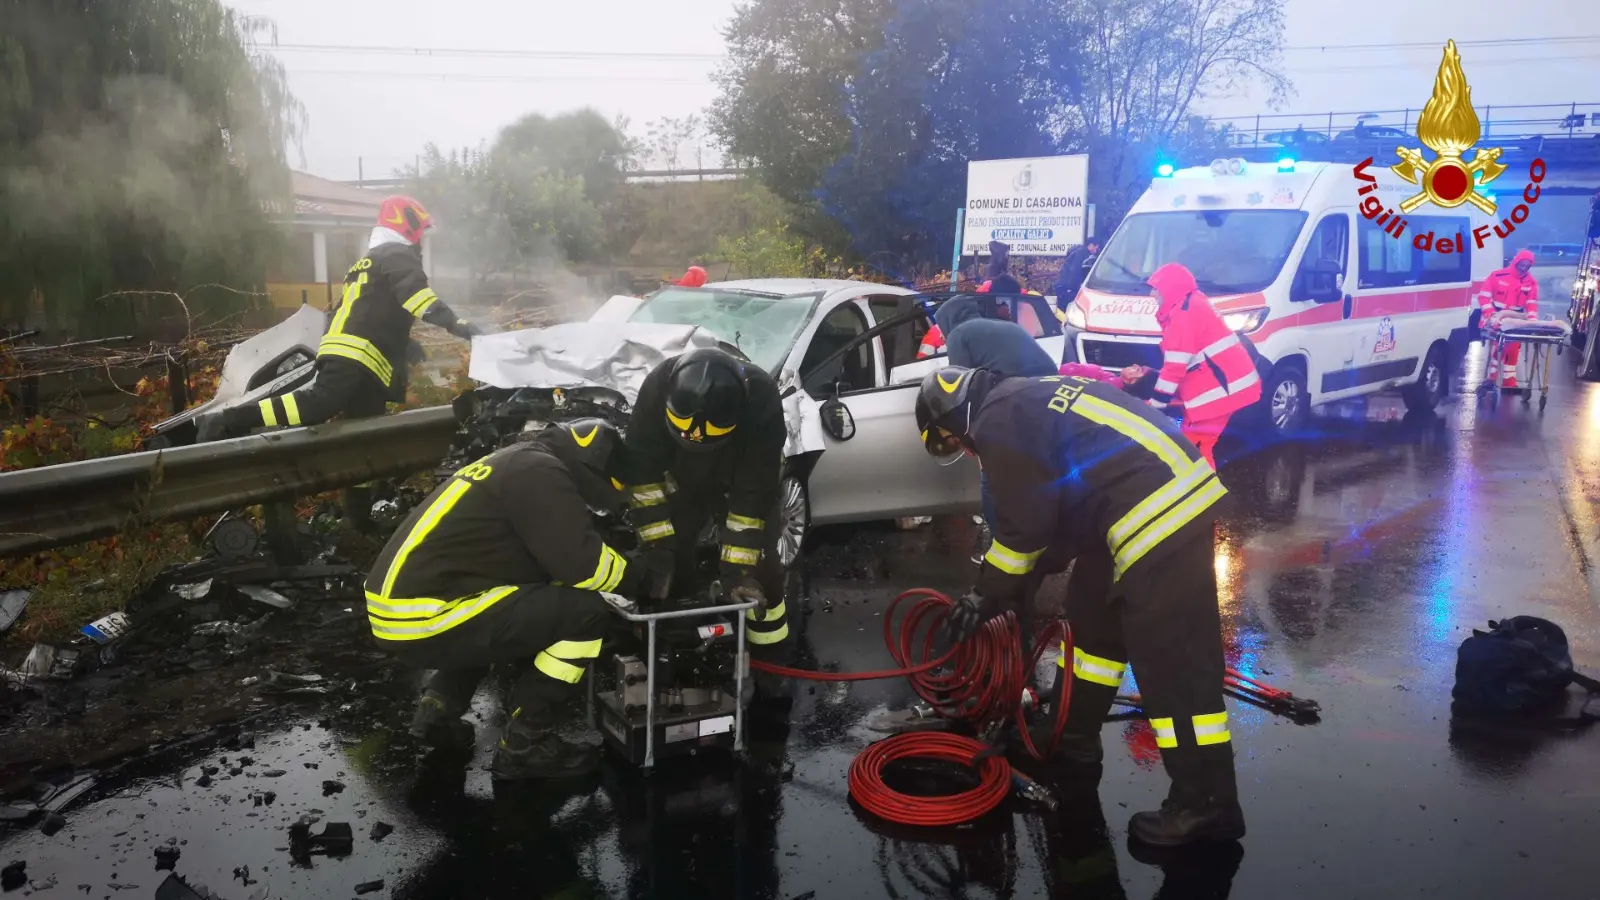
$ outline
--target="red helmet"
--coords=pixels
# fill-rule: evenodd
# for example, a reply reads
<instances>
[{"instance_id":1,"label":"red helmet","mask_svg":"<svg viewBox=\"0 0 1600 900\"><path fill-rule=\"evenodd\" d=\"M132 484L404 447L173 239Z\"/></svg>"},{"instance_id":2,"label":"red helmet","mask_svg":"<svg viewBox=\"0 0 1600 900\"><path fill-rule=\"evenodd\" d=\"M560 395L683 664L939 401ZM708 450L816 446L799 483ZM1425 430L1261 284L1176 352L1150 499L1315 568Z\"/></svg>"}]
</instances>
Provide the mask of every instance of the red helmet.
<instances>
[{"instance_id":1,"label":"red helmet","mask_svg":"<svg viewBox=\"0 0 1600 900\"><path fill-rule=\"evenodd\" d=\"M397 195L386 198L380 207L378 225L393 230L413 245L420 244L424 230L433 227L430 215L418 201L408 196Z\"/></svg>"},{"instance_id":2,"label":"red helmet","mask_svg":"<svg viewBox=\"0 0 1600 900\"><path fill-rule=\"evenodd\" d=\"M708 275L705 269L700 266L697 265L688 267L686 273L674 284L678 286L701 287L708 281Z\"/></svg>"}]
</instances>

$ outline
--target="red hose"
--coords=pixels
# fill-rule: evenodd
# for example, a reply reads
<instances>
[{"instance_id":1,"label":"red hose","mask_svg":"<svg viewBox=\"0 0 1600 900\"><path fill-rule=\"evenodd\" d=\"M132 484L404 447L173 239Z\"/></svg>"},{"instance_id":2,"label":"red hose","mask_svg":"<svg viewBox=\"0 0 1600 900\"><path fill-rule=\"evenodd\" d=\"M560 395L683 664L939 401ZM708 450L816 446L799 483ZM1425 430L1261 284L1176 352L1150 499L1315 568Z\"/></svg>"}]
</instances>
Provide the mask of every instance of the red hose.
<instances>
[{"instance_id":1,"label":"red hose","mask_svg":"<svg viewBox=\"0 0 1600 900\"><path fill-rule=\"evenodd\" d=\"M1010 767L1000 755L992 755L975 763L975 757L987 748L981 741L958 735L934 732L917 732L897 735L870 745L855 758L849 770L849 793L864 808L882 818L902 824L928 826L951 826L974 820L993 810L1003 802L1010 790ZM931 758L977 767L981 782L976 788L956 794L930 797L904 794L889 788L881 776L888 763L907 758Z\"/></svg>"},{"instance_id":2,"label":"red hose","mask_svg":"<svg viewBox=\"0 0 1600 900\"><path fill-rule=\"evenodd\" d=\"M998 724L1014 721L1024 746L1036 760L1052 756L1064 729L1070 699L1071 679L1063 679L1061 696L1056 704L1049 740L1042 750L1036 745L1025 718L1024 693L1030 675L1046 652L1058 647L1071 656L1071 632L1065 621L1052 621L1041 630L1031 653L1024 653L1018 620L1012 611L986 622L977 634L934 659L937 636L953 602L944 592L918 587L899 594L884 615L884 641L898 668L856 673L825 673L751 661L754 669L797 679L834 682L906 677L917 695L942 717L966 722L981 733ZM979 740L941 733L928 732L898 735L867 747L851 765L850 791L864 807L889 820L909 824L950 824L972 820L997 806L1009 788L1010 768L998 754L985 760L979 772L985 782L972 791L946 797L918 798L896 793L883 784L880 771L886 762L911 756L928 756L968 764L985 745ZM912 601L895 627L896 613L907 599ZM998 778L998 789L989 781Z\"/></svg>"}]
</instances>

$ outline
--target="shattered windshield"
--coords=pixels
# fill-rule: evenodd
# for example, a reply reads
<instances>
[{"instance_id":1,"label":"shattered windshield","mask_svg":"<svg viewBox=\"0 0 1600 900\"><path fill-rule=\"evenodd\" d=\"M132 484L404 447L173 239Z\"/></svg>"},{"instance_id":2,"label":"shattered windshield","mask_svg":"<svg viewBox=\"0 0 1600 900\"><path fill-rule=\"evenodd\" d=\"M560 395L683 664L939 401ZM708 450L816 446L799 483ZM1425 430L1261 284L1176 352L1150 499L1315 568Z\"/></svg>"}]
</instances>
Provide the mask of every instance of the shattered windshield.
<instances>
[{"instance_id":1,"label":"shattered windshield","mask_svg":"<svg viewBox=\"0 0 1600 900\"><path fill-rule=\"evenodd\" d=\"M817 300L813 295L788 296L707 289L666 288L648 298L629 318L630 322L703 326L723 341L736 345L750 360L769 372L774 372L782 364Z\"/></svg>"},{"instance_id":2,"label":"shattered windshield","mask_svg":"<svg viewBox=\"0 0 1600 900\"><path fill-rule=\"evenodd\" d=\"M1150 289L1145 281L1161 264L1180 262L1194 274L1202 291L1216 296L1265 290L1279 275L1308 215L1299 210L1209 210L1205 211L1148 213L1130 216L1101 253L1086 285L1087 289L1121 295L1149 295Z\"/></svg>"}]
</instances>

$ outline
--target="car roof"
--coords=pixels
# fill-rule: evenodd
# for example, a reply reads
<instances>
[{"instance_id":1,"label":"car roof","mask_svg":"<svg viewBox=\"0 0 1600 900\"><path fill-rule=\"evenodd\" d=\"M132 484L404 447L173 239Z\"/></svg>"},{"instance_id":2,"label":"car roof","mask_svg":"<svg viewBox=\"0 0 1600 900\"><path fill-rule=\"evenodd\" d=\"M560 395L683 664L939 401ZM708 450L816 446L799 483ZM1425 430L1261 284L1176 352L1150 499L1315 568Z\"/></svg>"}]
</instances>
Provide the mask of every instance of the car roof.
<instances>
[{"instance_id":1,"label":"car roof","mask_svg":"<svg viewBox=\"0 0 1600 900\"><path fill-rule=\"evenodd\" d=\"M841 279L771 278L716 282L705 284L704 288L755 292L785 296L822 293L828 295L844 291L866 293L909 294L914 292L897 286Z\"/></svg>"}]
</instances>

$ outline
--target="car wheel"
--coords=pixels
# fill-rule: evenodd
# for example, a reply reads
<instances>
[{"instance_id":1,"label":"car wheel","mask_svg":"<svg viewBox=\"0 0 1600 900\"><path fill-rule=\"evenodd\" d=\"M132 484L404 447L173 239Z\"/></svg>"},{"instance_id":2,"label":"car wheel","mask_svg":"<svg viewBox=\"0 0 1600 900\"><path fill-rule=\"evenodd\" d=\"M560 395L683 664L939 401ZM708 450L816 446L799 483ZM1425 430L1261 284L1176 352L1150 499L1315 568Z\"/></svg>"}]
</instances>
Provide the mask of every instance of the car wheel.
<instances>
[{"instance_id":1,"label":"car wheel","mask_svg":"<svg viewBox=\"0 0 1600 900\"><path fill-rule=\"evenodd\" d=\"M809 500L806 487L799 477L786 472L780 482L780 515L782 519L782 526L778 539L778 553L781 564L786 569L792 567L799 560L809 529Z\"/></svg>"},{"instance_id":2,"label":"car wheel","mask_svg":"<svg viewBox=\"0 0 1600 900\"><path fill-rule=\"evenodd\" d=\"M1298 364L1288 362L1278 366L1267 381L1261 401L1268 425L1277 435L1290 435L1303 427L1309 416L1309 394L1306 384L1306 377Z\"/></svg>"},{"instance_id":3,"label":"car wheel","mask_svg":"<svg viewBox=\"0 0 1600 900\"><path fill-rule=\"evenodd\" d=\"M1416 382L1403 389L1403 398L1408 409L1415 412L1428 412L1434 410L1444 398L1448 389L1448 374L1443 346L1435 344L1429 351L1423 363Z\"/></svg>"}]
</instances>

